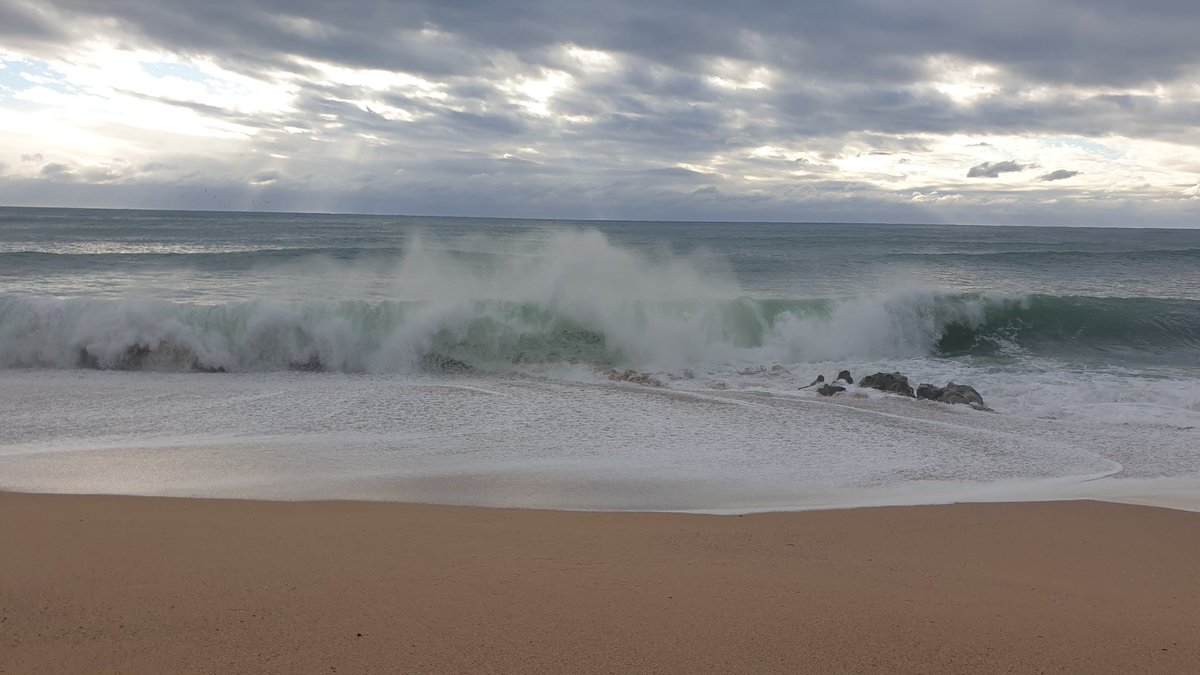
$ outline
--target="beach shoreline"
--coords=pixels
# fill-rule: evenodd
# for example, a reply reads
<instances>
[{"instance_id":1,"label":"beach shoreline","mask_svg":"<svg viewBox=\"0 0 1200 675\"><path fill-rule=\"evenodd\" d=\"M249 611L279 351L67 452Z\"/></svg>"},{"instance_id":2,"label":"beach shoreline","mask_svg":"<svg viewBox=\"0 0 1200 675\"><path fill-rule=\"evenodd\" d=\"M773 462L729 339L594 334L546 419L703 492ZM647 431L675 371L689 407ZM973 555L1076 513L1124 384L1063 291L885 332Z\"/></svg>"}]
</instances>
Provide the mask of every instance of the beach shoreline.
<instances>
[{"instance_id":1,"label":"beach shoreline","mask_svg":"<svg viewBox=\"0 0 1200 675\"><path fill-rule=\"evenodd\" d=\"M6 542L0 586L0 672L628 672L632 671L883 672L1195 672L1200 654L1200 513L1090 501L997 503L891 507L718 516L669 513L546 511L370 502L300 502L0 493L0 538Z\"/></svg>"}]
</instances>

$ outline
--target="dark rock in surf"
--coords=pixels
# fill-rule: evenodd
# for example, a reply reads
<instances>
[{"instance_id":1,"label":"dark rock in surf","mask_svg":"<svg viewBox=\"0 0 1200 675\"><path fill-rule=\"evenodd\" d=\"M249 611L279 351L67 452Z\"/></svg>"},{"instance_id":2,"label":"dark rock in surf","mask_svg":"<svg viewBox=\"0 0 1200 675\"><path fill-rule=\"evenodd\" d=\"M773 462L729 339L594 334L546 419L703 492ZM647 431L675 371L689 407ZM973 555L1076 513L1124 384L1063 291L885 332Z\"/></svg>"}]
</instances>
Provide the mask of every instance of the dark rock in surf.
<instances>
[{"instance_id":1,"label":"dark rock in surf","mask_svg":"<svg viewBox=\"0 0 1200 675\"><path fill-rule=\"evenodd\" d=\"M138 370L142 369L144 360L151 354L152 350L148 345L139 344L135 344L128 347L116 360L112 367L117 370L128 371Z\"/></svg>"},{"instance_id":2,"label":"dark rock in surf","mask_svg":"<svg viewBox=\"0 0 1200 675\"><path fill-rule=\"evenodd\" d=\"M846 391L846 388L838 385L824 384L816 390L817 394L821 396L831 396Z\"/></svg>"},{"instance_id":3,"label":"dark rock in surf","mask_svg":"<svg viewBox=\"0 0 1200 675\"><path fill-rule=\"evenodd\" d=\"M187 349L164 341L155 347L138 343L129 346L111 362L102 362L100 358L85 348L80 348L77 363L78 367L98 370L105 369L124 371L159 370L207 373L225 373L226 369L221 366L211 366L204 364L197 358L192 356Z\"/></svg>"},{"instance_id":4,"label":"dark rock in surf","mask_svg":"<svg viewBox=\"0 0 1200 675\"><path fill-rule=\"evenodd\" d=\"M942 402L953 404L966 404L974 407L979 406L985 408L987 407L978 391L969 385L962 385L951 382L946 385L940 398Z\"/></svg>"},{"instance_id":5,"label":"dark rock in surf","mask_svg":"<svg viewBox=\"0 0 1200 675\"><path fill-rule=\"evenodd\" d=\"M859 382L860 386L867 387L900 394L910 397L915 397L915 393L909 384L907 377L897 373L885 373L879 372L865 377Z\"/></svg>"},{"instance_id":6,"label":"dark rock in surf","mask_svg":"<svg viewBox=\"0 0 1200 675\"><path fill-rule=\"evenodd\" d=\"M801 389L806 389L825 382L823 375L818 375L815 380L808 385L798 388Z\"/></svg>"},{"instance_id":7,"label":"dark rock in surf","mask_svg":"<svg viewBox=\"0 0 1200 675\"><path fill-rule=\"evenodd\" d=\"M957 384L950 382L944 387L938 387L928 384L921 384L917 390L917 397L949 404L965 404L979 410L991 411L978 392L972 386Z\"/></svg>"},{"instance_id":8,"label":"dark rock in surf","mask_svg":"<svg viewBox=\"0 0 1200 675\"><path fill-rule=\"evenodd\" d=\"M420 367L424 370L428 372L452 374L463 374L472 372L473 368L469 364L442 354L434 353L429 353L421 357L420 362Z\"/></svg>"},{"instance_id":9,"label":"dark rock in surf","mask_svg":"<svg viewBox=\"0 0 1200 675\"><path fill-rule=\"evenodd\" d=\"M95 369L100 369L101 367L98 358L92 354L85 348L80 348L78 362L78 366L82 368Z\"/></svg>"},{"instance_id":10,"label":"dark rock in surf","mask_svg":"<svg viewBox=\"0 0 1200 675\"><path fill-rule=\"evenodd\" d=\"M918 386L915 393L917 398L928 400L939 401L944 391L944 388L924 383Z\"/></svg>"},{"instance_id":11,"label":"dark rock in surf","mask_svg":"<svg viewBox=\"0 0 1200 675\"><path fill-rule=\"evenodd\" d=\"M597 372L606 376L609 380L616 381L620 381L647 386L658 387L665 387L665 383L647 373L640 373L631 369L627 369L622 371L612 368L607 369L597 369Z\"/></svg>"},{"instance_id":12,"label":"dark rock in surf","mask_svg":"<svg viewBox=\"0 0 1200 675\"><path fill-rule=\"evenodd\" d=\"M288 364L290 370L305 372L322 372L325 368L319 357L314 354L306 362L292 362Z\"/></svg>"},{"instance_id":13,"label":"dark rock in surf","mask_svg":"<svg viewBox=\"0 0 1200 675\"><path fill-rule=\"evenodd\" d=\"M216 367L204 365L197 360L192 362L191 367L192 372L213 374L220 373L225 373L226 369L222 366L216 366Z\"/></svg>"},{"instance_id":14,"label":"dark rock in surf","mask_svg":"<svg viewBox=\"0 0 1200 675\"><path fill-rule=\"evenodd\" d=\"M840 371L835 379L843 381L849 384L854 384L854 381L849 371L847 370Z\"/></svg>"}]
</instances>

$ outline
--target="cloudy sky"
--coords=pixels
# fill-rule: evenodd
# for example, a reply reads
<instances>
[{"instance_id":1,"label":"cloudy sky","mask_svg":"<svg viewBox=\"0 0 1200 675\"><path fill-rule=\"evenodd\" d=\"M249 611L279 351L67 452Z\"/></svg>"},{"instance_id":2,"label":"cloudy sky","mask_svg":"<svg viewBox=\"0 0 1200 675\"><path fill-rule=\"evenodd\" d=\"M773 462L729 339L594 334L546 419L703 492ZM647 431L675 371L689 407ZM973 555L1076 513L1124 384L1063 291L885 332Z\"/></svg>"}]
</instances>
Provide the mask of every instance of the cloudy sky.
<instances>
[{"instance_id":1,"label":"cloudy sky","mask_svg":"<svg viewBox=\"0 0 1200 675\"><path fill-rule=\"evenodd\" d=\"M931 222L1200 226L1200 4L1194 0L844 0L834 1L586 0L435 1L371 0L0 0L0 204L353 212L567 218Z\"/></svg>"}]
</instances>

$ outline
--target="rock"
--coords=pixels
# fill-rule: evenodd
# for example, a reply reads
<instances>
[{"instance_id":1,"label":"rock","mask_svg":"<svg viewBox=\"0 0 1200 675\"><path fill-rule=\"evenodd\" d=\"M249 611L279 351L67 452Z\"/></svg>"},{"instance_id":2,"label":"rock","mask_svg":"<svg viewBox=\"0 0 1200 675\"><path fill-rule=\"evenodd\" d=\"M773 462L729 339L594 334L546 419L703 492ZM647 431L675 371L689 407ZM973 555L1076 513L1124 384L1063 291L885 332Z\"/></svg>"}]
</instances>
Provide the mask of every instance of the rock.
<instances>
[{"instance_id":1,"label":"rock","mask_svg":"<svg viewBox=\"0 0 1200 675\"><path fill-rule=\"evenodd\" d=\"M944 391L944 388L922 383L918 386L915 393L917 398L922 399L939 401Z\"/></svg>"},{"instance_id":2,"label":"rock","mask_svg":"<svg viewBox=\"0 0 1200 675\"><path fill-rule=\"evenodd\" d=\"M620 371L616 369L600 369L596 372L603 374L609 379L615 381L621 381L648 386L659 387L664 387L665 385L662 381L655 378L647 373L640 373L631 369Z\"/></svg>"},{"instance_id":3,"label":"rock","mask_svg":"<svg viewBox=\"0 0 1200 675\"><path fill-rule=\"evenodd\" d=\"M427 372L457 374L462 374L472 372L473 368L468 364L462 361L437 353L428 353L421 357L420 362L420 367Z\"/></svg>"},{"instance_id":4,"label":"rock","mask_svg":"<svg viewBox=\"0 0 1200 675\"><path fill-rule=\"evenodd\" d=\"M946 403L976 405L987 407L978 391L969 385L961 385L949 382L943 390L940 400Z\"/></svg>"},{"instance_id":5,"label":"rock","mask_svg":"<svg viewBox=\"0 0 1200 675\"><path fill-rule=\"evenodd\" d=\"M849 384L854 384L854 381L849 371L847 370L840 371L835 379L843 381Z\"/></svg>"},{"instance_id":6,"label":"rock","mask_svg":"<svg viewBox=\"0 0 1200 675\"><path fill-rule=\"evenodd\" d=\"M78 365L82 368L96 369L100 369L101 366L97 357L89 352L86 348L80 348L79 353Z\"/></svg>"},{"instance_id":7,"label":"rock","mask_svg":"<svg viewBox=\"0 0 1200 675\"><path fill-rule=\"evenodd\" d=\"M817 394L823 396L831 396L846 391L846 388L838 385L824 384L816 390Z\"/></svg>"},{"instance_id":8,"label":"rock","mask_svg":"<svg viewBox=\"0 0 1200 675\"><path fill-rule=\"evenodd\" d=\"M197 360L193 360L190 367L192 372L207 373L211 374L222 373L226 373L226 369L222 366L218 366L214 367L203 364Z\"/></svg>"},{"instance_id":9,"label":"rock","mask_svg":"<svg viewBox=\"0 0 1200 675\"><path fill-rule=\"evenodd\" d=\"M128 347L109 363L102 363L100 359L86 348L79 348L78 367L93 369L107 369L124 371L153 370L180 370L185 372L226 373L226 368L219 366L210 366L203 363L185 348L165 342L152 347L146 344L136 343Z\"/></svg>"},{"instance_id":10,"label":"rock","mask_svg":"<svg viewBox=\"0 0 1200 675\"><path fill-rule=\"evenodd\" d=\"M135 344L128 347L116 360L113 365L113 369L125 371L140 370L143 366L143 361L151 354L152 350L150 346L141 344Z\"/></svg>"},{"instance_id":11,"label":"rock","mask_svg":"<svg viewBox=\"0 0 1200 675\"><path fill-rule=\"evenodd\" d=\"M992 411L987 406L978 392L972 386L957 384L950 382L944 387L938 387L928 384L921 384L918 388L916 393L917 397L949 404L965 404L979 410Z\"/></svg>"},{"instance_id":12,"label":"rock","mask_svg":"<svg viewBox=\"0 0 1200 675\"><path fill-rule=\"evenodd\" d=\"M872 388L896 393L911 397L916 397L912 388L909 384L907 377L897 373L885 373L879 372L865 377L859 382L860 386Z\"/></svg>"},{"instance_id":13,"label":"rock","mask_svg":"<svg viewBox=\"0 0 1200 675\"><path fill-rule=\"evenodd\" d=\"M287 367L292 370L304 372L322 372L325 368L318 355L314 354L305 362L290 362Z\"/></svg>"},{"instance_id":14,"label":"rock","mask_svg":"<svg viewBox=\"0 0 1200 675\"><path fill-rule=\"evenodd\" d=\"M801 389L806 389L825 382L823 375L818 375L815 380L808 385L798 388Z\"/></svg>"}]
</instances>

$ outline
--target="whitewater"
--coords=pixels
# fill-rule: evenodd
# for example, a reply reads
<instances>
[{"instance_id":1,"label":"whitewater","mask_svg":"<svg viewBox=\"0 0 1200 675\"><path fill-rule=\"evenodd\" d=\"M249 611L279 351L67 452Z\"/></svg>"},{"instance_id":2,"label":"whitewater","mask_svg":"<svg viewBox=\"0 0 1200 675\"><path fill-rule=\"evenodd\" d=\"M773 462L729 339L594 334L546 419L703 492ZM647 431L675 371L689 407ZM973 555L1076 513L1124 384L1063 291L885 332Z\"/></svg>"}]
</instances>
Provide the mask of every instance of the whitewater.
<instances>
[{"instance_id":1,"label":"whitewater","mask_svg":"<svg viewBox=\"0 0 1200 675\"><path fill-rule=\"evenodd\" d=\"M316 215L0 209L0 490L308 499L344 498L525 507L732 512L888 504L1093 497L1200 509L1200 233L1193 231L823 224L599 223ZM845 369L856 376L899 370L915 384L969 383L982 393L993 413L855 387L828 399L802 386Z\"/></svg>"}]
</instances>

